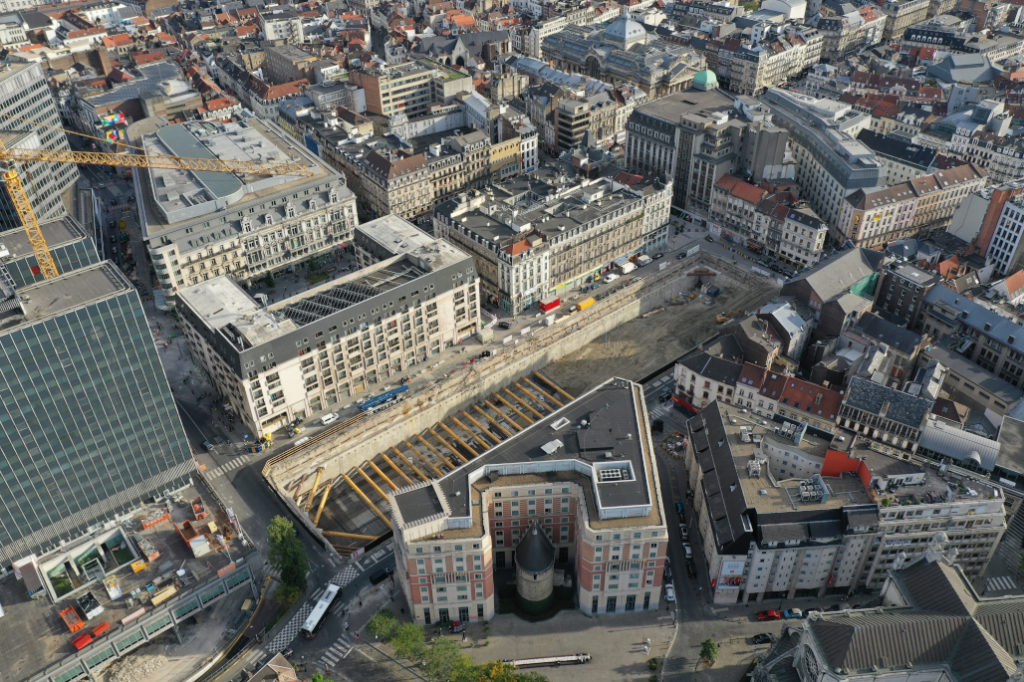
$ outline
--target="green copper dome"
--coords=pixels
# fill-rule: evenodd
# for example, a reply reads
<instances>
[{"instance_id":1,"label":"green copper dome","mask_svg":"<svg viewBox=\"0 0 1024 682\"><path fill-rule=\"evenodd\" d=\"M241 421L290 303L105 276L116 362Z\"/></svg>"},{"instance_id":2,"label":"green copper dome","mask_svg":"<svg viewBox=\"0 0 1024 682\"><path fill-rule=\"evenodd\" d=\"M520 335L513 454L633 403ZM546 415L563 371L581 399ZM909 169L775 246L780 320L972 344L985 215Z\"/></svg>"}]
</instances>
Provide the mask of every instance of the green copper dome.
<instances>
[{"instance_id":1,"label":"green copper dome","mask_svg":"<svg viewBox=\"0 0 1024 682\"><path fill-rule=\"evenodd\" d=\"M712 70L705 69L696 74L693 81L693 87L702 90L708 90L717 89L718 85L716 74Z\"/></svg>"}]
</instances>

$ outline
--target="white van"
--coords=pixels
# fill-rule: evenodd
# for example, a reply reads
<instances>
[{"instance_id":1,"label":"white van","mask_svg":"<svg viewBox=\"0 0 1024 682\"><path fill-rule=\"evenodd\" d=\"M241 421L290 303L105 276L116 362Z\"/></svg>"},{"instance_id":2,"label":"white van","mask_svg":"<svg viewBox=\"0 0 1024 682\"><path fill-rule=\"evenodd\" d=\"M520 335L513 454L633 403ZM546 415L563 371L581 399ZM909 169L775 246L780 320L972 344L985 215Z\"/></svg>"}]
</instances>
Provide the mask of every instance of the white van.
<instances>
[{"instance_id":1,"label":"white van","mask_svg":"<svg viewBox=\"0 0 1024 682\"><path fill-rule=\"evenodd\" d=\"M322 416L320 420L323 425L327 425L332 423L337 420L340 416L336 413L332 412Z\"/></svg>"},{"instance_id":2,"label":"white van","mask_svg":"<svg viewBox=\"0 0 1024 682\"><path fill-rule=\"evenodd\" d=\"M304 444L310 440L310 436L306 436L297 440L296 440L293 446L300 446Z\"/></svg>"}]
</instances>

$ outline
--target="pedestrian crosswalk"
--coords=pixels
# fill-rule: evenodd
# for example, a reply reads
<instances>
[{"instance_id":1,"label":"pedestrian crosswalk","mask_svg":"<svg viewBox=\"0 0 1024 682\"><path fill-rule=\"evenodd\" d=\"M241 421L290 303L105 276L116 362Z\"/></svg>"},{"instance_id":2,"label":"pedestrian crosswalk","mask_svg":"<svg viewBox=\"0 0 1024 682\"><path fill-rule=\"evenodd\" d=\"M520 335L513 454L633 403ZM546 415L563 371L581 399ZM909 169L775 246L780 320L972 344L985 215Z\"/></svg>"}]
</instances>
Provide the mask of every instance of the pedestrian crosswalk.
<instances>
[{"instance_id":1,"label":"pedestrian crosswalk","mask_svg":"<svg viewBox=\"0 0 1024 682\"><path fill-rule=\"evenodd\" d=\"M209 473L208 478L213 479L217 478L237 469L249 463L252 459L247 455L240 455Z\"/></svg>"},{"instance_id":2,"label":"pedestrian crosswalk","mask_svg":"<svg viewBox=\"0 0 1024 682\"><path fill-rule=\"evenodd\" d=\"M989 577L986 581L985 594L988 595L991 593L998 592L1004 593L1019 590L1019 586L1016 580L1009 576L999 576L995 577Z\"/></svg>"},{"instance_id":3,"label":"pedestrian crosswalk","mask_svg":"<svg viewBox=\"0 0 1024 682\"><path fill-rule=\"evenodd\" d=\"M267 650L271 652L279 652L294 640L312 609L313 600L307 600L295 615L282 629L267 646ZM359 567L350 561L339 571L335 575L330 582L344 587L353 581L360 573Z\"/></svg>"},{"instance_id":4,"label":"pedestrian crosswalk","mask_svg":"<svg viewBox=\"0 0 1024 682\"><path fill-rule=\"evenodd\" d=\"M661 403L657 405L649 408L649 414L652 419L658 419L670 413L673 408L671 403Z\"/></svg>"},{"instance_id":5,"label":"pedestrian crosswalk","mask_svg":"<svg viewBox=\"0 0 1024 682\"><path fill-rule=\"evenodd\" d=\"M344 659L351 653L356 635L346 632L330 646L320 658L318 664L326 670L332 669L339 661Z\"/></svg>"}]
</instances>

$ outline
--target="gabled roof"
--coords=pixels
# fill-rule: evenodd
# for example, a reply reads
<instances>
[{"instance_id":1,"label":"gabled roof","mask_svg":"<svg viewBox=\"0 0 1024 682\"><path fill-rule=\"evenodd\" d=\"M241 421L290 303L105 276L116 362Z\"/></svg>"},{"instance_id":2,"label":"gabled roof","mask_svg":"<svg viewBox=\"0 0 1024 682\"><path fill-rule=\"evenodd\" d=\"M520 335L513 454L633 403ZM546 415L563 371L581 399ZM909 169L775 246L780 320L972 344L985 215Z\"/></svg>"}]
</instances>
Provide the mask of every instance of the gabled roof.
<instances>
[{"instance_id":1,"label":"gabled roof","mask_svg":"<svg viewBox=\"0 0 1024 682\"><path fill-rule=\"evenodd\" d=\"M734 385L743 369L741 364L713 356L703 351L696 350L676 361L695 373L706 378L728 385Z\"/></svg>"},{"instance_id":2,"label":"gabled roof","mask_svg":"<svg viewBox=\"0 0 1024 682\"><path fill-rule=\"evenodd\" d=\"M823 303L837 298L862 279L876 271L885 255L880 252L859 248L844 251L820 262L813 268L798 275L789 281L784 289L783 294L797 283L805 282Z\"/></svg>"},{"instance_id":3,"label":"gabled roof","mask_svg":"<svg viewBox=\"0 0 1024 682\"><path fill-rule=\"evenodd\" d=\"M808 381L793 377L787 377L785 385L782 390L780 402L800 411L834 421L843 398L839 392Z\"/></svg>"}]
</instances>

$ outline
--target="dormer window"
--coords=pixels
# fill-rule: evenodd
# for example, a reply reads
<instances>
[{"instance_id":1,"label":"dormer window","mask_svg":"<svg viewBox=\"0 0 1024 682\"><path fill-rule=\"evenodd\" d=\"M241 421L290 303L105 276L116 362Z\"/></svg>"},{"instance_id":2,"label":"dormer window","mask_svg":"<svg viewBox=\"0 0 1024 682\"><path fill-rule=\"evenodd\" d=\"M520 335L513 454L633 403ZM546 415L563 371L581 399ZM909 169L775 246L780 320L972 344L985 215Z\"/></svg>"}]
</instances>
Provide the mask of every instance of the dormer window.
<instances>
[{"instance_id":1,"label":"dormer window","mask_svg":"<svg viewBox=\"0 0 1024 682\"><path fill-rule=\"evenodd\" d=\"M273 214L269 213L264 215L264 221L266 225L273 225L274 223L274 218Z\"/></svg>"}]
</instances>

